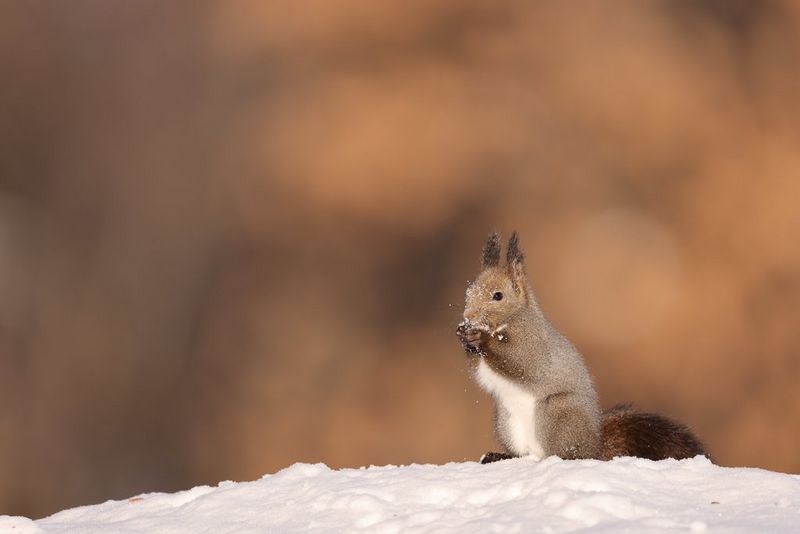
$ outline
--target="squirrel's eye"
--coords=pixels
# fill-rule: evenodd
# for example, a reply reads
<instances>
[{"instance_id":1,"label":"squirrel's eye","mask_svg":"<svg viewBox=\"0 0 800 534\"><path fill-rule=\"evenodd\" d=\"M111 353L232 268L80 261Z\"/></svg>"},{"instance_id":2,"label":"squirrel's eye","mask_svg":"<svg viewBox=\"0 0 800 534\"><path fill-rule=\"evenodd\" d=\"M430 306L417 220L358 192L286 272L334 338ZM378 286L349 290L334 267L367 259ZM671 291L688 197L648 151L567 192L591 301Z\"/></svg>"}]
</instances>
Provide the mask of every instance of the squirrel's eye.
<instances>
[{"instance_id":1,"label":"squirrel's eye","mask_svg":"<svg viewBox=\"0 0 800 534\"><path fill-rule=\"evenodd\" d=\"M498 301L502 300L503 296L503 293L499 291L495 292L494 292L492 296L493 300Z\"/></svg>"}]
</instances>

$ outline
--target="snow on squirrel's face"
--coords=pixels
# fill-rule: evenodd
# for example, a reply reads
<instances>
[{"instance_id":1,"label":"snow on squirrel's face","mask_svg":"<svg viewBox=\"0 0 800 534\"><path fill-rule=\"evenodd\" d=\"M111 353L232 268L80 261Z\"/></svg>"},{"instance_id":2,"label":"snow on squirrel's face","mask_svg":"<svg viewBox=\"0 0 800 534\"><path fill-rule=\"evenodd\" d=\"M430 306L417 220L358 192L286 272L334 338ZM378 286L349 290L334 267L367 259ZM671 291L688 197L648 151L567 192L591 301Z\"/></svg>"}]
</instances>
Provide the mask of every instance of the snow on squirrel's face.
<instances>
[{"instance_id":1,"label":"snow on squirrel's face","mask_svg":"<svg viewBox=\"0 0 800 534\"><path fill-rule=\"evenodd\" d=\"M464 321L471 326L493 330L502 324L506 323L508 319L526 305L524 290L519 284L514 284L508 269L500 267L490 267L483 270L474 282L470 284L466 291L465 302Z\"/></svg>"}]
</instances>

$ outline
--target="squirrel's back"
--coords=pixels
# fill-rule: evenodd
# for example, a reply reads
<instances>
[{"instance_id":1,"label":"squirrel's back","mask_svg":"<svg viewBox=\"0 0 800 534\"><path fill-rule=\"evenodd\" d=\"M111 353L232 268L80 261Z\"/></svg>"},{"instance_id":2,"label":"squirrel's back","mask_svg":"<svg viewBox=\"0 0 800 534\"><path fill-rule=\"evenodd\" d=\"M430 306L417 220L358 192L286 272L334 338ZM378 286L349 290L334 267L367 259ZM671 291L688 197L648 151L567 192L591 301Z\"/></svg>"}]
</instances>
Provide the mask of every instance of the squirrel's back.
<instances>
[{"instance_id":1,"label":"squirrel's back","mask_svg":"<svg viewBox=\"0 0 800 534\"><path fill-rule=\"evenodd\" d=\"M656 460L669 458L680 459L691 458L697 455L709 456L705 448L688 427L661 415L637 411L629 404L621 404L603 412L601 426L601 459L608 460L618 456L631 456Z\"/></svg>"}]
</instances>

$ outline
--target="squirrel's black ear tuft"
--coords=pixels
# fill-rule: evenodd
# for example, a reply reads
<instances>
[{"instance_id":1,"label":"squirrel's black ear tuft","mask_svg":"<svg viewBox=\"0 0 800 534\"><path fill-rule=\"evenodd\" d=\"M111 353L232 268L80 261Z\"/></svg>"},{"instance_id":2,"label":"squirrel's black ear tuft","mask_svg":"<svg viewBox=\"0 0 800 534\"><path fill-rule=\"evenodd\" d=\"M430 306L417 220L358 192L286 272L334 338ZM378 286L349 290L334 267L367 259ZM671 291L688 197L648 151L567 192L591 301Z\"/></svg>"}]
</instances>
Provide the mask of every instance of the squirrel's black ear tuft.
<instances>
[{"instance_id":1,"label":"squirrel's black ear tuft","mask_svg":"<svg viewBox=\"0 0 800 534\"><path fill-rule=\"evenodd\" d=\"M482 261L482 265L484 268L496 266L498 265L500 260L501 246L500 237L497 232L493 232L489 237L483 249Z\"/></svg>"},{"instance_id":2,"label":"squirrel's black ear tuft","mask_svg":"<svg viewBox=\"0 0 800 534\"><path fill-rule=\"evenodd\" d=\"M524 263L524 255L519 247L519 239L517 231L514 231L511 236L509 240L507 252L507 262L509 266L511 266L516 263Z\"/></svg>"},{"instance_id":3,"label":"squirrel's black ear tuft","mask_svg":"<svg viewBox=\"0 0 800 534\"><path fill-rule=\"evenodd\" d=\"M524 255L519 247L519 242L518 233L514 231L509 240L507 252L507 266L512 282L514 289L520 294L527 295L526 289L527 285L526 279Z\"/></svg>"}]
</instances>

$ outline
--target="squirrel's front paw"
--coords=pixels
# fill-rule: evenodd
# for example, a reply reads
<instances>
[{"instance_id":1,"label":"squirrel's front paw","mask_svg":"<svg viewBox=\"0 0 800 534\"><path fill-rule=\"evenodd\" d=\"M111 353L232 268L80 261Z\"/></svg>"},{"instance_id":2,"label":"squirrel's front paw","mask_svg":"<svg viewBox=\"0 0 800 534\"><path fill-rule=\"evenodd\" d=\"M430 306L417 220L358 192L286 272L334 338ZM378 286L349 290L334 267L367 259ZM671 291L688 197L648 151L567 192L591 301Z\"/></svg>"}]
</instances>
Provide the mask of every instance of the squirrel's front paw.
<instances>
[{"instance_id":1,"label":"squirrel's front paw","mask_svg":"<svg viewBox=\"0 0 800 534\"><path fill-rule=\"evenodd\" d=\"M479 353L484 342L487 336L485 330L480 329L470 326L465 323L458 324L458 327L456 333L467 351L474 353Z\"/></svg>"}]
</instances>

